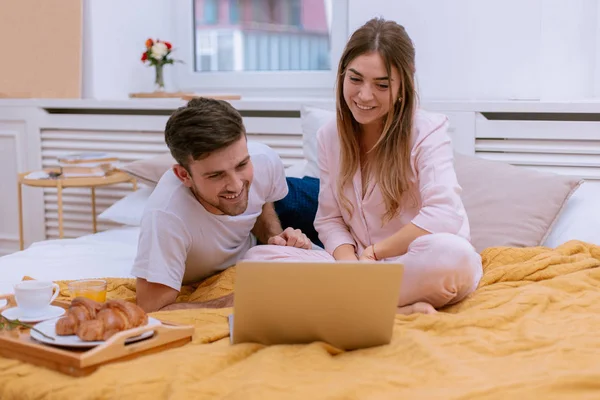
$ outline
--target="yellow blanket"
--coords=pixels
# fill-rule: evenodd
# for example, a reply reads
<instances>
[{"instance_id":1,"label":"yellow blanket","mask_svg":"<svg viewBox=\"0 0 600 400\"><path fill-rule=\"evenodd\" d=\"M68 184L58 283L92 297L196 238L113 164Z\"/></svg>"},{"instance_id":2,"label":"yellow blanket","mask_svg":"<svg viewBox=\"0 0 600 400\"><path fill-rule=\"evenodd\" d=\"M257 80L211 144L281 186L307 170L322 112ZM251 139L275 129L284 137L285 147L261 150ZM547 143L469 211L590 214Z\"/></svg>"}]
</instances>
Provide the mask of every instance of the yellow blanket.
<instances>
[{"instance_id":1,"label":"yellow blanket","mask_svg":"<svg viewBox=\"0 0 600 400\"><path fill-rule=\"evenodd\" d=\"M183 347L125 362L104 366L89 377L74 378L17 361L0 358L0 398L4 400L19 399L208 399L217 398L240 399L373 399L404 398L427 399L529 399L583 399L600 398L600 268L600 247L574 241L553 250L541 247L524 249L492 248L482 252L485 274L478 290L463 302L435 315L396 316L393 342L388 346L343 353L322 343L306 345L264 347L256 344L229 345L227 317L231 310L189 310L155 313L155 317L196 325L194 342ZM231 291L234 269L196 288L188 288L181 299L205 300ZM111 297L134 295L132 281L113 280Z\"/></svg>"}]
</instances>

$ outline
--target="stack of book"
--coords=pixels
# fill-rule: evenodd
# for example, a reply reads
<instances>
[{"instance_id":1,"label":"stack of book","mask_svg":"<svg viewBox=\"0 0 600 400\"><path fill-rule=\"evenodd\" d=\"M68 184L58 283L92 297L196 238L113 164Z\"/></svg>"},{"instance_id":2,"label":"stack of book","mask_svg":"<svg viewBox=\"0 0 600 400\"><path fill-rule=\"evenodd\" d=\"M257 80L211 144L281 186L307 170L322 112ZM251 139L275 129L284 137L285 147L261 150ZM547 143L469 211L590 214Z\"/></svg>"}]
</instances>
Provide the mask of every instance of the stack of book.
<instances>
[{"instance_id":1,"label":"stack of book","mask_svg":"<svg viewBox=\"0 0 600 400\"><path fill-rule=\"evenodd\" d=\"M66 178L75 177L101 177L117 168L118 158L102 152L88 152L84 153L78 153L68 154L58 158L58 164L62 177Z\"/></svg>"}]
</instances>

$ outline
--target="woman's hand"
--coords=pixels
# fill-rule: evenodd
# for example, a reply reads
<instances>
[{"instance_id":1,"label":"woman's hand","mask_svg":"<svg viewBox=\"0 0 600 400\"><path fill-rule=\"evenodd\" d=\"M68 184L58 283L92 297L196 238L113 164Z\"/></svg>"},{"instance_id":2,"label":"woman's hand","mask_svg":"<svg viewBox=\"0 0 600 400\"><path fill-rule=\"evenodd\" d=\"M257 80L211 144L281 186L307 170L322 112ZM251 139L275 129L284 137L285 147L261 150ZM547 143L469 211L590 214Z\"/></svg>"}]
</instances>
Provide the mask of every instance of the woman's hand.
<instances>
[{"instance_id":1,"label":"woman's hand","mask_svg":"<svg viewBox=\"0 0 600 400\"><path fill-rule=\"evenodd\" d=\"M378 259L375 254L374 245L372 245L365 248L365 249L360 256L359 261L374 262L378 261Z\"/></svg>"}]
</instances>

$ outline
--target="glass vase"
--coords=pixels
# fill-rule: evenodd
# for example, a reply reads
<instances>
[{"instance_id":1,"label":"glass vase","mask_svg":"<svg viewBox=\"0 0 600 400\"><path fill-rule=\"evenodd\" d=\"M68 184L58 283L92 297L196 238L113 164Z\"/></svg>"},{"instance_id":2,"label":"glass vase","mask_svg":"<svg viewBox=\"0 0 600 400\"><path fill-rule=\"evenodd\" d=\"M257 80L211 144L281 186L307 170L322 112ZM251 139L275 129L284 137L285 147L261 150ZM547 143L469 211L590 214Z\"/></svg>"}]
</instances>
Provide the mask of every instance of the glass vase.
<instances>
[{"instance_id":1,"label":"glass vase","mask_svg":"<svg viewBox=\"0 0 600 400\"><path fill-rule=\"evenodd\" d=\"M164 65L157 64L156 66L155 64L155 91L158 92L164 92L165 90L164 78L163 71Z\"/></svg>"}]
</instances>

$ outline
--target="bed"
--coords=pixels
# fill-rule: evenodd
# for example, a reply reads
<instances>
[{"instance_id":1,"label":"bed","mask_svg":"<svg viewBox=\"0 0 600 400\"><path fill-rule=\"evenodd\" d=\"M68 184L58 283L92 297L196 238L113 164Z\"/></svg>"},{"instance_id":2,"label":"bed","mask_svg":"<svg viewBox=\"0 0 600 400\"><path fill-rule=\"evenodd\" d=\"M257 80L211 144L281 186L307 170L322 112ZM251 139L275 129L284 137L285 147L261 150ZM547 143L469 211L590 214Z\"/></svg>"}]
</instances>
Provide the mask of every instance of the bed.
<instances>
[{"instance_id":1,"label":"bed","mask_svg":"<svg viewBox=\"0 0 600 400\"><path fill-rule=\"evenodd\" d=\"M229 345L227 316L232 309L202 310L187 310L153 313L154 317L177 323L194 324L195 331L192 343L183 347L129 361L104 366L88 377L74 378L53 371L12 360L0 358L0 397L5 400L42 398L65 399L81 398L90 399L140 398L147 399L202 399L217 398L240 399L326 399L437 398L451 399L558 398L573 399L597 398L600 367L598 361L600 310L600 247L578 241L571 241L554 250L542 247L524 248L488 248L483 253L485 274L478 290L463 302L436 315L396 316L392 343L386 346L349 352L342 352L324 343L266 347L255 344ZM234 272L231 268L227 274L220 275L205 289L230 287Z\"/></svg>"},{"instance_id":2,"label":"bed","mask_svg":"<svg viewBox=\"0 0 600 400\"><path fill-rule=\"evenodd\" d=\"M485 273L478 290L464 301L434 316L396 316L393 342L388 346L344 353L324 343L266 347L254 344L229 346L227 316L232 310L187 310L154 313L155 317L175 322L193 324L196 329L192 343L178 349L103 367L88 378L73 378L13 360L0 358L0 399L46 398L67 399L159 398L301 399L394 398L494 399L507 398L598 398L600 367L598 360L600 314L600 236L598 230L600 215L596 205L600 190L598 184L568 177L552 177L503 165L462 158L459 179L467 192L466 199L478 250L482 254ZM41 241L23 251L0 258L0 291L11 291L11 285L25 276L58 281L92 277L107 277L113 282L133 284L130 270L137 248L139 217L157 175L143 177L150 186L136 194L128 195L104 212L102 217L125 225L119 228L74 239ZM235 268L185 292L187 300L207 300L232 291ZM287 170L288 180L314 175L315 154L307 150L305 162ZM162 170L148 167L149 159L131 166L131 173ZM493 175L495 186L484 186Z\"/></svg>"}]
</instances>

